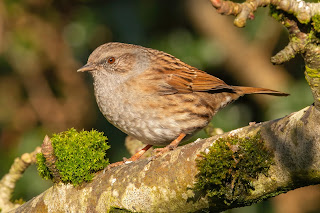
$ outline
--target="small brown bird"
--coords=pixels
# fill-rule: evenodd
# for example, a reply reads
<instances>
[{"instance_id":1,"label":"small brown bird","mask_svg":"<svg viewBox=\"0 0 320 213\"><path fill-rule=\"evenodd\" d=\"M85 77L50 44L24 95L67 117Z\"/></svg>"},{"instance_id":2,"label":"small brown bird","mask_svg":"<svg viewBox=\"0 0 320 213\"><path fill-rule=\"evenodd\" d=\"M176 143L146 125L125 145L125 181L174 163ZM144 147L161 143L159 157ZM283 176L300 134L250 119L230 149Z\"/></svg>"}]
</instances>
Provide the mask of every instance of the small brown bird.
<instances>
[{"instance_id":1,"label":"small brown bird","mask_svg":"<svg viewBox=\"0 0 320 213\"><path fill-rule=\"evenodd\" d=\"M127 134L140 140L148 146L133 156L128 160L133 161L140 158L143 153L153 145L166 147L161 150L160 154L175 148L184 137L193 134L207 125L217 111L245 94L263 94L279 96L287 96L288 94L269 89L226 85L224 81L185 63L173 56L164 52L136 45L112 42L99 46L90 56L86 65L79 69L78 72L88 71L93 75L95 95L100 110L109 122Z\"/></svg>"}]
</instances>

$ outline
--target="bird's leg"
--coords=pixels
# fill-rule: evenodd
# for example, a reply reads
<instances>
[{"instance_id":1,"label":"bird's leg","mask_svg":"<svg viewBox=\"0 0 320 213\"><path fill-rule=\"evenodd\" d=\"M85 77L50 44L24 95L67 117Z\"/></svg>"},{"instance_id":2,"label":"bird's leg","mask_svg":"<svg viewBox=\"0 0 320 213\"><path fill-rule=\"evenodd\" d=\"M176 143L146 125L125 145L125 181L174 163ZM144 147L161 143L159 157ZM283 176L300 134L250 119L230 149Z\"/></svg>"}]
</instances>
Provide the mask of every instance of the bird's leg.
<instances>
[{"instance_id":1,"label":"bird's leg","mask_svg":"<svg viewBox=\"0 0 320 213\"><path fill-rule=\"evenodd\" d=\"M181 133L177 138L170 143L170 144L163 148L158 148L153 151L157 152L158 153L154 156L155 158L158 157L167 152L175 149L183 139L186 135L185 133Z\"/></svg>"},{"instance_id":2,"label":"bird's leg","mask_svg":"<svg viewBox=\"0 0 320 213\"><path fill-rule=\"evenodd\" d=\"M183 139L186 135L185 133L181 133L177 138L170 143L170 144L163 148L158 148L153 151L157 152L157 154L153 157L156 158L167 152L175 149ZM124 159L123 161L116 162L109 165L108 164L107 168L104 170L119 166L126 163L127 162L132 162L138 160L146 151L152 147L152 145L146 145L146 146L128 159Z\"/></svg>"},{"instance_id":3,"label":"bird's leg","mask_svg":"<svg viewBox=\"0 0 320 213\"><path fill-rule=\"evenodd\" d=\"M135 161L139 159L140 159L141 156L148 150L153 146L151 145L146 145L145 147L136 153L128 159L124 160L127 161Z\"/></svg>"},{"instance_id":4,"label":"bird's leg","mask_svg":"<svg viewBox=\"0 0 320 213\"><path fill-rule=\"evenodd\" d=\"M119 166L127 162L132 162L137 160L140 159L140 158L146 151L152 147L152 145L146 145L145 147L136 153L128 159L124 159L123 161L116 162L109 165L108 165L107 169Z\"/></svg>"}]
</instances>

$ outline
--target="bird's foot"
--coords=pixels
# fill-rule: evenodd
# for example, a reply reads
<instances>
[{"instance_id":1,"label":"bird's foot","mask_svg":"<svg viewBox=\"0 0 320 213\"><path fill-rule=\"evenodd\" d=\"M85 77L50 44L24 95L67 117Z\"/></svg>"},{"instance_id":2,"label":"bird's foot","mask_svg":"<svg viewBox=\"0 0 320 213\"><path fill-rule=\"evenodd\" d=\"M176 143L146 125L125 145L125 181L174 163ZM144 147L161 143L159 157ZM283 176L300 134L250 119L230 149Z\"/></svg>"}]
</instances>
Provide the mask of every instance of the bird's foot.
<instances>
[{"instance_id":1,"label":"bird's foot","mask_svg":"<svg viewBox=\"0 0 320 213\"><path fill-rule=\"evenodd\" d=\"M153 159L154 159L164 154L165 153L166 153L175 149L186 135L185 133L181 133L177 138L168 145L166 147L162 148L158 148L153 151L156 153L153 157Z\"/></svg>"},{"instance_id":2,"label":"bird's foot","mask_svg":"<svg viewBox=\"0 0 320 213\"><path fill-rule=\"evenodd\" d=\"M177 146L174 146L170 144L167 146L162 148L158 148L154 149L154 153L157 153L152 157L155 158L156 158L170 151L174 150Z\"/></svg>"},{"instance_id":3,"label":"bird's foot","mask_svg":"<svg viewBox=\"0 0 320 213\"><path fill-rule=\"evenodd\" d=\"M108 165L104 170L103 172L105 173L106 171L110 169L124 164L128 164L141 158L141 157L146 151L152 147L152 145L146 145L145 147L129 158L130 159L123 158L123 161L116 162Z\"/></svg>"}]
</instances>

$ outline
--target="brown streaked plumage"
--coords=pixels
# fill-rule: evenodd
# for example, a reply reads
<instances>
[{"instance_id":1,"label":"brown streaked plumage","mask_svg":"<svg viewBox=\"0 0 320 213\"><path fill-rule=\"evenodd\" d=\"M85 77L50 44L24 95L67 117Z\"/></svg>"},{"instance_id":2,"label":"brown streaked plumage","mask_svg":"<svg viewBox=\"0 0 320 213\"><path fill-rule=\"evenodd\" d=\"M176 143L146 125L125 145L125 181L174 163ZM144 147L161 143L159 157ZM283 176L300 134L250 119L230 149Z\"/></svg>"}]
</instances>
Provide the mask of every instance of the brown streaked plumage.
<instances>
[{"instance_id":1,"label":"brown streaked plumage","mask_svg":"<svg viewBox=\"0 0 320 213\"><path fill-rule=\"evenodd\" d=\"M207 125L217 111L233 101L246 94L264 94L280 96L287 96L288 94L269 89L248 87L232 86L228 85L222 80L189 65L169 54L156 50L135 45L114 42L101 45L91 54L86 65L79 69L80 72L88 71L93 75L96 100L101 111L108 121L124 132L136 138L149 145L169 145L162 152L172 149L186 136L193 134ZM130 159L135 160L140 157L142 153Z\"/></svg>"}]
</instances>

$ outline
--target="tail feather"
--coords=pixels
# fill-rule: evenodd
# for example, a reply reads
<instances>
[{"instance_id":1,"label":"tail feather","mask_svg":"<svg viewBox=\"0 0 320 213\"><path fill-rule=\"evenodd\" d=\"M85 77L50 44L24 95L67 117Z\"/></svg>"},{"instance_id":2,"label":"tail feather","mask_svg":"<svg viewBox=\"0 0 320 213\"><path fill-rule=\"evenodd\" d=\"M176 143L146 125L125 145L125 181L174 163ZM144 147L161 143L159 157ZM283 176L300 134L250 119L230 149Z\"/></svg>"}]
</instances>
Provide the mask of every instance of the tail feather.
<instances>
[{"instance_id":1,"label":"tail feather","mask_svg":"<svg viewBox=\"0 0 320 213\"><path fill-rule=\"evenodd\" d=\"M274 90L262 88L249 87L237 86L233 86L233 87L237 93L240 93L241 95L250 94L263 94L277 96L288 96L289 94L281 92Z\"/></svg>"}]
</instances>

